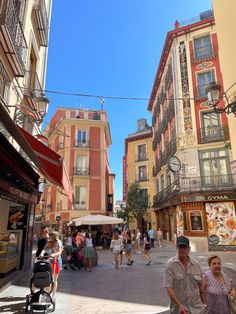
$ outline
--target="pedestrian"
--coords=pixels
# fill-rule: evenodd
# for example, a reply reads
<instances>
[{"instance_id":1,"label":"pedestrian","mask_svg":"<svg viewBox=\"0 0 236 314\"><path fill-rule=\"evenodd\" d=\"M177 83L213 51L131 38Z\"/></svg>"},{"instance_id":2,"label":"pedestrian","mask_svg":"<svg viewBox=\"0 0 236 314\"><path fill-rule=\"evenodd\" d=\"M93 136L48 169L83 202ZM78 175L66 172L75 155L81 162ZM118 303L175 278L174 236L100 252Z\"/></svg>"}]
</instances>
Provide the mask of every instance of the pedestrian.
<instances>
[{"instance_id":1,"label":"pedestrian","mask_svg":"<svg viewBox=\"0 0 236 314\"><path fill-rule=\"evenodd\" d=\"M75 237L75 242L77 246L83 246L84 244L84 237L82 233L83 232L77 232L76 239Z\"/></svg>"},{"instance_id":2,"label":"pedestrian","mask_svg":"<svg viewBox=\"0 0 236 314\"><path fill-rule=\"evenodd\" d=\"M151 226L148 232L148 234L150 238L151 244L151 248L154 248L155 232L152 228Z\"/></svg>"},{"instance_id":3,"label":"pedestrian","mask_svg":"<svg viewBox=\"0 0 236 314\"><path fill-rule=\"evenodd\" d=\"M233 291L231 281L227 274L223 273L221 269L221 260L217 255L213 255L208 258L208 265L210 269L203 275L204 281L204 286L206 294L206 298L205 300L208 307L208 314L230 314L229 302L228 298L231 294L233 297Z\"/></svg>"},{"instance_id":4,"label":"pedestrian","mask_svg":"<svg viewBox=\"0 0 236 314\"><path fill-rule=\"evenodd\" d=\"M49 230L48 228L44 226L42 229L41 233L41 237L38 240L36 255L37 258L41 253L45 246L48 240L49 236Z\"/></svg>"},{"instance_id":5,"label":"pedestrian","mask_svg":"<svg viewBox=\"0 0 236 314\"><path fill-rule=\"evenodd\" d=\"M85 242L85 247L84 254L86 258L86 268L88 272L91 272L92 270L92 262L94 255L94 251L93 246L92 239L91 235L89 231L88 230L85 234L85 239L84 244Z\"/></svg>"},{"instance_id":6,"label":"pedestrian","mask_svg":"<svg viewBox=\"0 0 236 314\"><path fill-rule=\"evenodd\" d=\"M122 249L123 244L121 239L120 239L118 231L114 231L113 236L113 240L112 238L110 247L113 251L115 259L115 268L118 269L120 268L120 253Z\"/></svg>"},{"instance_id":7,"label":"pedestrian","mask_svg":"<svg viewBox=\"0 0 236 314\"><path fill-rule=\"evenodd\" d=\"M189 240L186 236L181 236L177 238L176 245L177 255L167 261L165 268L164 281L164 288L166 288L170 298L170 312L176 314L201 314L205 313L206 309L206 304L204 304L204 288L201 269L199 263L195 260L191 259L189 255L190 251Z\"/></svg>"},{"instance_id":8,"label":"pedestrian","mask_svg":"<svg viewBox=\"0 0 236 314\"><path fill-rule=\"evenodd\" d=\"M124 246L124 241L123 232L122 234L120 230L118 231L119 235L120 240L121 238L122 244L122 245L120 253L120 264L124 263L123 262L123 258Z\"/></svg>"},{"instance_id":9,"label":"pedestrian","mask_svg":"<svg viewBox=\"0 0 236 314\"><path fill-rule=\"evenodd\" d=\"M125 255L128 260L127 266L132 266L134 261L132 259L132 245L131 234L129 230L128 229L125 233L124 239L125 245Z\"/></svg>"},{"instance_id":10,"label":"pedestrian","mask_svg":"<svg viewBox=\"0 0 236 314\"><path fill-rule=\"evenodd\" d=\"M151 263L151 261L149 253L151 246L150 242L150 238L147 232L146 231L143 239L143 245L144 257L145 257L147 261L147 262L148 267Z\"/></svg>"},{"instance_id":11,"label":"pedestrian","mask_svg":"<svg viewBox=\"0 0 236 314\"><path fill-rule=\"evenodd\" d=\"M54 258L52 262L52 267L54 279L54 283L53 287L52 296L55 297L58 285L58 279L60 271L62 268L62 264L61 255L63 247L62 244L61 240L59 238L59 233L56 231L54 231L49 234L49 239L46 245L42 251L40 255L40 256L47 255Z\"/></svg>"},{"instance_id":12,"label":"pedestrian","mask_svg":"<svg viewBox=\"0 0 236 314\"><path fill-rule=\"evenodd\" d=\"M157 239L160 249L162 246L161 242L163 238L163 234L160 228L160 226L157 231Z\"/></svg>"},{"instance_id":13,"label":"pedestrian","mask_svg":"<svg viewBox=\"0 0 236 314\"><path fill-rule=\"evenodd\" d=\"M141 240L141 233L139 229L137 229L136 232L136 241L137 249L136 253L141 254L141 248L140 244Z\"/></svg>"}]
</instances>

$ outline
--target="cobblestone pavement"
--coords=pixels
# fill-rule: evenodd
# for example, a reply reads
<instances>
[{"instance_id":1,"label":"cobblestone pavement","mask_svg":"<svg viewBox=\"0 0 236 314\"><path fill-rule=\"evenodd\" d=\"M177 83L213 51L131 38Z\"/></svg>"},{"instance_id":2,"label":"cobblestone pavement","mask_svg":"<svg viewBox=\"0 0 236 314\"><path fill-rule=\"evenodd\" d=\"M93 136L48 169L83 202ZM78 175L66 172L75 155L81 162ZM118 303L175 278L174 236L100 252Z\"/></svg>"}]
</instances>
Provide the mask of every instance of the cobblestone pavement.
<instances>
[{"instance_id":1,"label":"cobblestone pavement","mask_svg":"<svg viewBox=\"0 0 236 314\"><path fill-rule=\"evenodd\" d=\"M56 300L56 309L55 314L65 313L72 314L155 314L159 313L164 314L169 313L168 308L169 300L166 291L162 287L165 261L175 254L175 249L172 243L164 243L163 248L156 248L151 251L152 264L147 266L143 256L139 254L134 254L134 265L131 267L126 265L125 257L122 267L118 270L114 269L113 260L113 254L108 250L104 250L98 251L99 264L89 273L83 270L76 271L70 270L63 270L60 275L59 282L59 287ZM25 313L25 297L29 292L29 283L30 271L22 276L0 293L0 313ZM220 252L223 263L227 268L226 270L233 279L236 285L236 275L235 253L231 252ZM199 260L203 270L207 270L207 257L212 253L205 253L191 254Z\"/></svg>"}]
</instances>

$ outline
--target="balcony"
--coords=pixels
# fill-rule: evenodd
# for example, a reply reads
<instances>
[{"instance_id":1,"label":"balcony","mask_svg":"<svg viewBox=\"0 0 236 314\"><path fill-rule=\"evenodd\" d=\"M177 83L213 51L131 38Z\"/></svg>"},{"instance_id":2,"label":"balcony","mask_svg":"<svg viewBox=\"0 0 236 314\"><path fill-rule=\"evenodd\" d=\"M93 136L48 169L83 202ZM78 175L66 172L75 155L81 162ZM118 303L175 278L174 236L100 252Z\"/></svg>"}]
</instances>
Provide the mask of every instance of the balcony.
<instances>
[{"instance_id":1,"label":"balcony","mask_svg":"<svg viewBox=\"0 0 236 314\"><path fill-rule=\"evenodd\" d=\"M198 130L199 142L200 144L216 142L223 141L225 141L229 139L228 127L227 126L217 125L213 126L213 125L205 128L201 128Z\"/></svg>"},{"instance_id":2,"label":"balcony","mask_svg":"<svg viewBox=\"0 0 236 314\"><path fill-rule=\"evenodd\" d=\"M172 67L169 63L168 68L165 79L165 84L166 88L168 88L173 79L172 72Z\"/></svg>"},{"instance_id":3,"label":"balcony","mask_svg":"<svg viewBox=\"0 0 236 314\"><path fill-rule=\"evenodd\" d=\"M73 169L73 173L74 175L83 176L88 176L89 174L89 168L74 167Z\"/></svg>"},{"instance_id":4,"label":"balcony","mask_svg":"<svg viewBox=\"0 0 236 314\"><path fill-rule=\"evenodd\" d=\"M214 55L212 46L211 44L195 49L194 50L194 54L193 61L194 63L205 60L209 59L214 58Z\"/></svg>"},{"instance_id":5,"label":"balcony","mask_svg":"<svg viewBox=\"0 0 236 314\"><path fill-rule=\"evenodd\" d=\"M36 0L33 9L33 15L36 28L36 31L37 37L39 41L40 46L48 47L48 36L49 24L46 7L45 2L45 0Z\"/></svg>"},{"instance_id":6,"label":"balcony","mask_svg":"<svg viewBox=\"0 0 236 314\"><path fill-rule=\"evenodd\" d=\"M147 161L148 159L147 153L145 152L146 153L141 153L136 155L135 161L138 162L143 161Z\"/></svg>"},{"instance_id":7,"label":"balcony","mask_svg":"<svg viewBox=\"0 0 236 314\"><path fill-rule=\"evenodd\" d=\"M27 46L23 31L21 22L19 18L20 9L18 1L10 0L0 0L0 32L1 44L6 57L12 69L15 76L23 77L25 72L26 59L27 55Z\"/></svg>"},{"instance_id":8,"label":"balcony","mask_svg":"<svg viewBox=\"0 0 236 314\"><path fill-rule=\"evenodd\" d=\"M10 80L1 61L0 62L0 100L2 100L3 104L7 105L9 100L10 82Z\"/></svg>"},{"instance_id":9,"label":"balcony","mask_svg":"<svg viewBox=\"0 0 236 314\"><path fill-rule=\"evenodd\" d=\"M156 163L154 167L153 165L153 177L154 177L160 172L161 168L161 164L159 160L159 159L156 158Z\"/></svg>"},{"instance_id":10,"label":"balcony","mask_svg":"<svg viewBox=\"0 0 236 314\"><path fill-rule=\"evenodd\" d=\"M188 194L209 192L210 193L228 191L234 191L236 187L236 181L232 174L222 175L195 177L186 177L180 178L174 182L169 185L154 196L153 200L154 206L159 207L178 194L184 194L188 193Z\"/></svg>"},{"instance_id":11,"label":"balcony","mask_svg":"<svg viewBox=\"0 0 236 314\"><path fill-rule=\"evenodd\" d=\"M136 175L136 182L145 182L149 181L148 177L146 176L148 175L138 174L140 175Z\"/></svg>"},{"instance_id":12,"label":"balcony","mask_svg":"<svg viewBox=\"0 0 236 314\"><path fill-rule=\"evenodd\" d=\"M164 86L162 86L160 96L160 102L163 103L166 98L166 90Z\"/></svg>"},{"instance_id":13,"label":"balcony","mask_svg":"<svg viewBox=\"0 0 236 314\"><path fill-rule=\"evenodd\" d=\"M86 210L87 206L86 205L86 201L81 201L75 200L75 202L74 206L75 210Z\"/></svg>"},{"instance_id":14,"label":"balcony","mask_svg":"<svg viewBox=\"0 0 236 314\"><path fill-rule=\"evenodd\" d=\"M80 141L76 140L75 143L75 147L82 148L89 148L89 141L84 140Z\"/></svg>"},{"instance_id":15,"label":"balcony","mask_svg":"<svg viewBox=\"0 0 236 314\"><path fill-rule=\"evenodd\" d=\"M176 141L175 136L173 136L171 141L167 144L166 145L166 149L162 152L161 153L160 158L161 166L165 165L166 164L168 159L176 152Z\"/></svg>"},{"instance_id":16,"label":"balcony","mask_svg":"<svg viewBox=\"0 0 236 314\"><path fill-rule=\"evenodd\" d=\"M28 71L26 71L25 76L25 81L24 88L23 92L25 96L33 98L42 98L44 95L44 93L40 82L38 76L36 72Z\"/></svg>"}]
</instances>

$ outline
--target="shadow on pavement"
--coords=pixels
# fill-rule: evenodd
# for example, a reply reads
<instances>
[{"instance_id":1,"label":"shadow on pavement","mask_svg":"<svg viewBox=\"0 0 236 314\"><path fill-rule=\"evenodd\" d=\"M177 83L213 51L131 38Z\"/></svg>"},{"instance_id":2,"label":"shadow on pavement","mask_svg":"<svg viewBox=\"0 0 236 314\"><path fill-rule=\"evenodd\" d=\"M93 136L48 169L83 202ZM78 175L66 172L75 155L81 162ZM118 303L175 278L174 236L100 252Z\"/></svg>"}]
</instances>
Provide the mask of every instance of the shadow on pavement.
<instances>
[{"instance_id":1,"label":"shadow on pavement","mask_svg":"<svg viewBox=\"0 0 236 314\"><path fill-rule=\"evenodd\" d=\"M9 313L9 312L13 314L21 313L25 313L25 302L19 302L21 303L8 304L1 306L0 307L0 313ZM24 299L26 298L22 298L16 297L17 298L11 297L7 298L1 298L0 301L3 302L8 302L10 301L15 302L20 300L18 299Z\"/></svg>"}]
</instances>

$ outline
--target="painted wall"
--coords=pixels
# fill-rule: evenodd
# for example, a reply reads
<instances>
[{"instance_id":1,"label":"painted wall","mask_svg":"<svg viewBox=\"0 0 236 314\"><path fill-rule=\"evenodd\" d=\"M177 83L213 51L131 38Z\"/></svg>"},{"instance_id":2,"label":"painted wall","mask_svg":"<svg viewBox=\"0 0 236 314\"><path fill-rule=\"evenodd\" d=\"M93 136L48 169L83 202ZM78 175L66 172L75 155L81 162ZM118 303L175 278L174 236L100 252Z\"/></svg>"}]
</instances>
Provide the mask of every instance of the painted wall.
<instances>
[{"instance_id":1,"label":"painted wall","mask_svg":"<svg viewBox=\"0 0 236 314\"><path fill-rule=\"evenodd\" d=\"M236 2L233 0L227 0L223 1L217 0L213 0L213 7L216 24L216 28L218 37L219 47L219 54L222 72L224 83L225 91L233 84L236 82L236 59L235 57L236 43L234 39L235 37L236 23L235 15L236 9ZM233 160L232 167L235 174L236 172L236 119L233 114L229 114L228 118L229 120L229 125ZM236 84L235 86L229 90L229 94L234 95L236 92Z\"/></svg>"}]
</instances>

